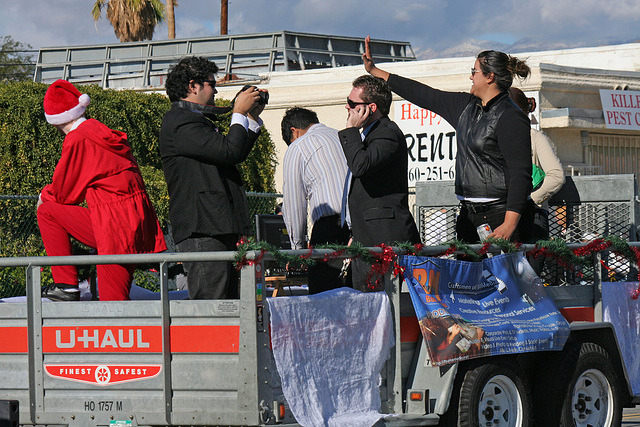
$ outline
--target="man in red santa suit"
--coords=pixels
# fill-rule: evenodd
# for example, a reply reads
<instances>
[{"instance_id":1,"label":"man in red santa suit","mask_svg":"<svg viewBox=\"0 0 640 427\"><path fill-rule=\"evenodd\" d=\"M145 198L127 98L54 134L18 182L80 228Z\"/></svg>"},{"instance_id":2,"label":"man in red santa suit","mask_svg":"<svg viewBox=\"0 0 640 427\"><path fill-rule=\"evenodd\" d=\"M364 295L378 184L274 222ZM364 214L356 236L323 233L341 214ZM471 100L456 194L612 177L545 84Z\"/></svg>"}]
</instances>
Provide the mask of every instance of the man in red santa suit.
<instances>
[{"instance_id":1,"label":"man in red santa suit","mask_svg":"<svg viewBox=\"0 0 640 427\"><path fill-rule=\"evenodd\" d=\"M44 110L47 121L56 127L61 134L65 135L61 157L54 171L52 183L44 187L39 197L37 213L39 227L46 251L49 256L64 256L72 254L71 237L97 250L98 255L114 254L153 253L166 250L164 237L148 195L137 163L133 156L125 133L112 130L97 120L84 118L85 107L91 102L87 94L81 94L69 81L57 80L48 89L44 97ZM99 300L128 300L135 265L97 265ZM52 266L52 274L55 283L43 288L41 296L58 301L79 301L78 277L75 266ZM86 200L87 208L78 206Z\"/></svg>"}]
</instances>

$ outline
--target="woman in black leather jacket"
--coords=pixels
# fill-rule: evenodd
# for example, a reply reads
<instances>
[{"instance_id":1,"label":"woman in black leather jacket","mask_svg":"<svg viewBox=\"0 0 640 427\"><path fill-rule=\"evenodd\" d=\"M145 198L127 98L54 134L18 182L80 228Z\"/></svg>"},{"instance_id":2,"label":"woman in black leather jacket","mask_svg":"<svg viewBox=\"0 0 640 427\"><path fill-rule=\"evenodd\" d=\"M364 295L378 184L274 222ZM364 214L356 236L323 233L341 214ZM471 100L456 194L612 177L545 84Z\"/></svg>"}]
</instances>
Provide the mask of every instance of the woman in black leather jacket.
<instances>
[{"instance_id":1,"label":"woman in black leather jacket","mask_svg":"<svg viewBox=\"0 0 640 427\"><path fill-rule=\"evenodd\" d=\"M531 71L523 61L498 51L484 51L478 55L470 74L472 85L469 93L441 91L416 81L391 74L378 68L371 60L368 36L365 41L366 51L363 55L365 69L372 75L386 80L393 92L420 107L428 109L440 115L457 130L457 146L455 188L456 195L461 202L461 210L456 226L458 239L471 243L479 242L477 227L486 223L493 229L489 237L508 239L520 242L528 242L534 211L534 205L529 196L531 192L531 148L529 119L510 99L507 92L515 76L526 79Z\"/></svg>"}]
</instances>

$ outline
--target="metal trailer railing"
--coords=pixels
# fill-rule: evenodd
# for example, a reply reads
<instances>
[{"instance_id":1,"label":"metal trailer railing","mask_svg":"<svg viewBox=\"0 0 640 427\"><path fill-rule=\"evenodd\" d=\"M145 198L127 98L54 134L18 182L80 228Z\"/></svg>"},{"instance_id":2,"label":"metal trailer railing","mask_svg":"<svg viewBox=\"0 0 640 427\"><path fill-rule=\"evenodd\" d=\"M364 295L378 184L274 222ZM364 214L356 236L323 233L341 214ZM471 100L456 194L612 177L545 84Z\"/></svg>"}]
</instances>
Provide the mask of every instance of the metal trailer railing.
<instances>
[{"instance_id":1,"label":"metal trailer railing","mask_svg":"<svg viewBox=\"0 0 640 427\"><path fill-rule=\"evenodd\" d=\"M0 303L0 328L27 328L29 352L17 350L14 358L2 360L3 368L0 372L0 399L19 399L21 424L47 424L83 427L90 425L107 425L113 420L134 421L133 425L259 425L271 414L268 409L259 410L258 397L273 394L269 384L277 375L272 360L263 360L264 366L259 366L256 356L260 350L268 348L267 328L257 326L262 315L263 289L253 264L243 267L240 274L240 300L169 301L168 265L173 263L189 261L233 261L235 252L167 253L155 254L109 255L88 255L65 257L0 257L0 268L26 267L27 304ZM160 328L161 344L158 354L126 354L127 358L102 353L98 359L89 349L81 358L89 363L126 362L130 364L151 362L162 366L159 378L147 381L141 390L125 385L115 391L121 401L108 410L86 407L92 402L113 402L114 386L109 393L73 383L55 384L43 371L43 364L68 363L78 365L78 358L45 348L52 339L47 331L53 328L85 329L107 324L125 327ZM46 266L113 264L159 264L160 301L83 301L79 303L43 303L40 297L42 268ZM238 329L237 346L231 351L203 354L196 349L191 355L174 351L171 341L175 327L229 327ZM313 258L322 258L332 250L313 250ZM246 253L247 260L255 260L262 255L258 250ZM295 255L306 255L308 250L286 251ZM95 338L83 337L84 341L98 340L96 331ZM111 418L101 419L101 410ZM276 399L284 400L282 396L274 396L269 403ZM264 260L274 259L267 253Z\"/></svg>"},{"instance_id":2,"label":"metal trailer railing","mask_svg":"<svg viewBox=\"0 0 640 427\"><path fill-rule=\"evenodd\" d=\"M45 254L37 222L36 207L37 195L30 196L22 195L0 195L0 256L10 257L19 256L33 256ZM255 214L273 214L277 203L282 200L282 195L277 193L267 193L247 192L247 199L253 231L255 228ZM22 276L17 272L6 271L0 273L0 297L7 297L19 295L24 295L24 284L21 280ZM140 269L136 271L136 279L140 285L155 289L151 284L155 282L154 273ZM169 251L175 251L175 246L172 236L170 223L164 218L163 222L166 241Z\"/></svg>"},{"instance_id":3,"label":"metal trailer railing","mask_svg":"<svg viewBox=\"0 0 640 427\"><path fill-rule=\"evenodd\" d=\"M258 81L260 73L358 65L362 63L361 57L364 47L362 38L325 35L282 31L270 33L244 34L182 39L80 46L50 47L40 49L38 56L34 80L38 82L50 83L60 78L79 84L97 84L104 88L154 88L161 89L169 67L183 56L190 55L204 56L219 65L221 75L226 75L230 83L242 81ZM372 54L377 62L414 61L415 57L409 42L379 40L371 40Z\"/></svg>"},{"instance_id":4,"label":"metal trailer railing","mask_svg":"<svg viewBox=\"0 0 640 427\"><path fill-rule=\"evenodd\" d=\"M280 395L274 395L272 383L277 374L272 360L258 362L256 354L263 349L269 349L268 328L259 322L267 321L266 309L262 311L264 289L255 265L243 266L240 276L240 300L170 301L168 289L168 264L185 261L230 261L234 259L235 252L208 252L56 257L30 257L0 258L0 268L26 267L27 304L0 304L0 327L18 328L27 326L29 351L4 360L0 391L0 397L21 400L21 424L63 424L71 426L107 425L114 420L131 420L133 425L258 425L273 416L265 402L259 402L258 398L285 399ZM159 377L137 387L127 385L106 389L56 382L42 371L46 363L77 363L77 358L50 349L51 329L62 328L80 329L104 324L129 327L137 325L159 329L160 350L155 353L95 354L88 350L80 353L88 363L104 363L107 358L113 363L154 362L162 367ZM161 294L160 301L127 301L67 303L43 303L40 297L41 267L56 265L88 265L114 263L158 263ZM174 327L225 327L238 328L238 345L231 354L183 354L173 349ZM401 383L407 374L402 364L405 347L396 345L383 372L384 381L381 388L383 412L402 414ZM602 275L595 273L591 284L566 287L548 287L559 308L582 304L594 307L595 322L602 321L601 292ZM385 277L386 290L392 301L394 332L399 338L400 317L409 315L412 308L405 288L389 271ZM119 397L115 407L103 410L89 407L95 401L113 403L114 392ZM442 253L447 246L431 246L422 251L426 256ZM312 258L324 258L331 250L313 250ZM246 253L247 260L255 260L261 255L257 250ZM293 255L306 255L308 251L285 251ZM599 265L600 253L593 255L594 265ZM520 250L530 250L533 245L523 245ZM570 289L581 290L578 294L566 293ZM491 252L499 252L499 248L491 247ZM380 253L381 248L371 248Z\"/></svg>"}]
</instances>

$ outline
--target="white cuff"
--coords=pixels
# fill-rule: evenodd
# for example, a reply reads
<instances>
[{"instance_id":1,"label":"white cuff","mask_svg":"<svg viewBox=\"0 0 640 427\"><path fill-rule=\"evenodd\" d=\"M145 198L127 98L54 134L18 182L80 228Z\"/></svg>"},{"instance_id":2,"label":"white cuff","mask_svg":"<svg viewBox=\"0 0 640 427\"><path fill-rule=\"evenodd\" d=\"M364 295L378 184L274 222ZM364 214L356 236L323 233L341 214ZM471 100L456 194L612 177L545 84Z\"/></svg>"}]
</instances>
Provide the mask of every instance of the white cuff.
<instances>
[{"instance_id":1,"label":"white cuff","mask_svg":"<svg viewBox=\"0 0 640 427\"><path fill-rule=\"evenodd\" d=\"M232 126L235 124L239 124L245 128L245 130L248 130L249 126L249 120L246 116L239 113L234 113L233 112L230 126Z\"/></svg>"},{"instance_id":2,"label":"white cuff","mask_svg":"<svg viewBox=\"0 0 640 427\"><path fill-rule=\"evenodd\" d=\"M252 132L257 133L261 130L260 129L263 124L262 118L258 118L258 122L249 117L247 117L249 130L254 131Z\"/></svg>"}]
</instances>

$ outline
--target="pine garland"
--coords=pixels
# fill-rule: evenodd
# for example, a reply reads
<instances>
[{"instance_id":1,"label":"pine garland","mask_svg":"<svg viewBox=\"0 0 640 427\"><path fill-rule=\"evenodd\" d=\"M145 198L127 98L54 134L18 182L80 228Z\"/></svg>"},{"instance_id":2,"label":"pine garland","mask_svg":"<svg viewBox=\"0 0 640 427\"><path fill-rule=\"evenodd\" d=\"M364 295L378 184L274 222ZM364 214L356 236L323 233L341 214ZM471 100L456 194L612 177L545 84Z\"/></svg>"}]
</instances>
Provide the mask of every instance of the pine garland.
<instances>
[{"instance_id":1,"label":"pine garland","mask_svg":"<svg viewBox=\"0 0 640 427\"><path fill-rule=\"evenodd\" d=\"M259 264L268 251L282 268L287 265L297 268L309 268L318 262L328 262L346 255L349 258L360 258L373 266L367 276L367 285L373 289L378 286L383 275L393 265L393 274L397 276L403 274L403 269L397 262L397 255L391 246L383 244L376 246L382 249L382 253L369 250L356 241L349 246L336 244L320 245L310 248L301 256L288 254L272 245L249 237L240 239L234 259L236 268L240 270L243 266ZM629 246L628 242L616 236L604 236L573 250L569 249L565 241L559 238L537 242L534 249L526 253L535 259L541 257L553 258L561 267L571 271L576 271L576 266L585 266L591 264L593 254L607 249L626 258L630 264L640 265L640 248ZM450 248L433 256L440 257L458 253L470 261L481 261L493 244L506 254L517 251L521 245L504 239L491 238L486 240L478 251L473 250L467 243L454 239L443 243ZM395 246L404 254L421 255L425 247L423 244L412 244L408 242L396 242ZM318 259L310 258L314 249L324 249L334 251ZM248 260L246 254L251 251L260 251L254 260ZM640 286L630 295L634 299L640 298ZM637 279L640 283L640 271Z\"/></svg>"}]
</instances>

